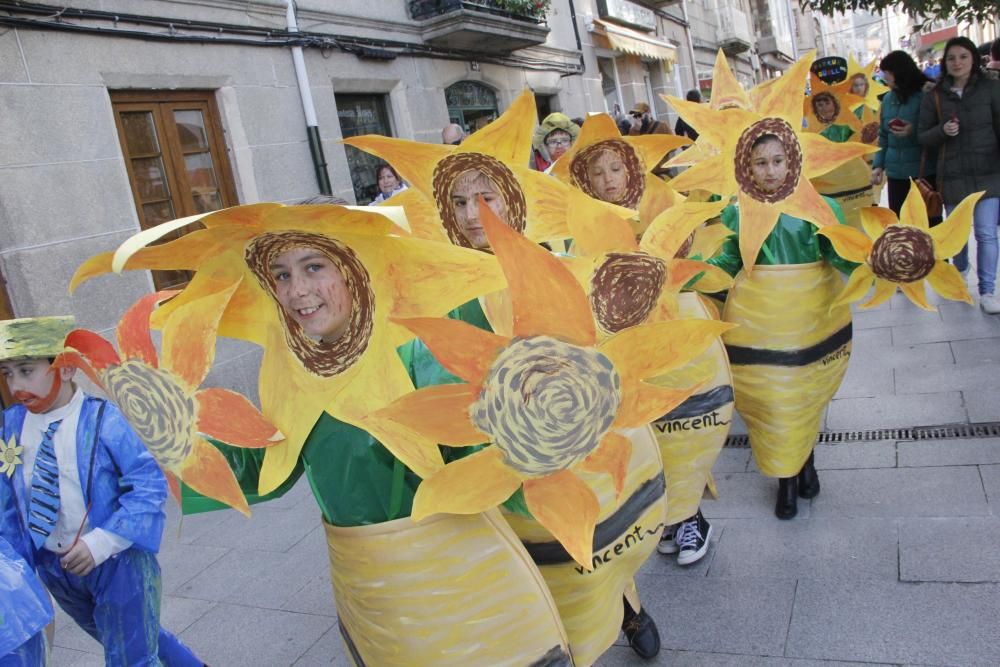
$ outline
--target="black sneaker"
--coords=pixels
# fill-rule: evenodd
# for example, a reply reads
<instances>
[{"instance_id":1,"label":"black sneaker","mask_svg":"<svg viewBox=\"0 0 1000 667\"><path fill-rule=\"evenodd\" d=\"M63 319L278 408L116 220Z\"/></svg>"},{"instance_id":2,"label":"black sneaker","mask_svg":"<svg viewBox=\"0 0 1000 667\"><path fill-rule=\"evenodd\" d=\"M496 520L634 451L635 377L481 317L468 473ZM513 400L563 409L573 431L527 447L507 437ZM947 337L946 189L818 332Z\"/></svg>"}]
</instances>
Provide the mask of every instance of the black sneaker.
<instances>
[{"instance_id":1,"label":"black sneaker","mask_svg":"<svg viewBox=\"0 0 1000 667\"><path fill-rule=\"evenodd\" d=\"M628 602L624 600L624 616L622 628L624 634L634 652L642 658L647 659L652 659L659 653L661 646L658 630L652 618L642 608L638 613L634 612Z\"/></svg>"},{"instance_id":2,"label":"black sneaker","mask_svg":"<svg viewBox=\"0 0 1000 667\"><path fill-rule=\"evenodd\" d=\"M668 555L677 553L679 549L676 538L680 524L675 524L664 527L661 537L657 546L657 552Z\"/></svg>"},{"instance_id":3,"label":"black sneaker","mask_svg":"<svg viewBox=\"0 0 1000 667\"><path fill-rule=\"evenodd\" d=\"M712 531L712 527L703 516L700 510L690 519L680 524L676 539L679 549L677 561L679 565L688 565L696 562L702 558L707 552Z\"/></svg>"}]
</instances>

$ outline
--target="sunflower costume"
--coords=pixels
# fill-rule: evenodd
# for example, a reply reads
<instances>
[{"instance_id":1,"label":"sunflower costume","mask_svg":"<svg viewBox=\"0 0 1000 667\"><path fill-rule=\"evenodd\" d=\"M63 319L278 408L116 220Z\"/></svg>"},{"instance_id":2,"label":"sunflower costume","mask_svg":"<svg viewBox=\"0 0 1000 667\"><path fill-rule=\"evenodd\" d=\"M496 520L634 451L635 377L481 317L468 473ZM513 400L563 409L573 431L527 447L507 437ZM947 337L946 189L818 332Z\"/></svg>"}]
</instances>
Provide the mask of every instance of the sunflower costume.
<instances>
[{"instance_id":1,"label":"sunflower costume","mask_svg":"<svg viewBox=\"0 0 1000 667\"><path fill-rule=\"evenodd\" d=\"M572 664L567 638L550 593L523 546L496 510L465 516L444 515L418 524L409 518L420 476L428 477L445 465L437 443L397 424L369 420L373 409L405 394L413 388L397 348L413 336L389 318L441 315L449 308L502 286L502 274L490 255L408 237L377 211L331 206L286 207L266 204L228 209L199 218L205 228L163 245L147 245L159 236L192 220L163 225L125 243L118 253L94 257L81 268L74 283L109 270L176 267L197 272L188 287L154 312L154 322L169 322L173 313L216 318L219 333L255 342L263 348L259 386L263 412L286 438L262 451L222 448L251 504L282 493L304 473L323 514L341 632L349 656L356 665ZM331 343L311 339L276 302L272 261L289 248L317 249L339 268L354 303L346 333ZM185 489L183 509L198 511L217 506ZM220 292L229 298L210 313L189 308Z\"/></svg>"}]
</instances>

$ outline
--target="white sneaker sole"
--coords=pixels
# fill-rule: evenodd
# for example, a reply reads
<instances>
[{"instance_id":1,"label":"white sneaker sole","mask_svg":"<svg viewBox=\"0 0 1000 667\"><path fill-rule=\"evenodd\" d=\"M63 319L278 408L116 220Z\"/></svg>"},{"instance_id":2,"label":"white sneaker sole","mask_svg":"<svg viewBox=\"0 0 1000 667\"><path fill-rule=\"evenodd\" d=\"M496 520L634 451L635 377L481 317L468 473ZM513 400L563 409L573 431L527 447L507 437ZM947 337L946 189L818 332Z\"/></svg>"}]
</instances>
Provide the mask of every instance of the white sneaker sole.
<instances>
[{"instance_id":1,"label":"white sneaker sole","mask_svg":"<svg viewBox=\"0 0 1000 667\"><path fill-rule=\"evenodd\" d=\"M686 552L679 555L677 561L679 565L689 565L698 561L704 557L708 550L713 530L713 528L710 524L708 531L704 538L704 543L700 549L696 551Z\"/></svg>"},{"instance_id":2,"label":"white sneaker sole","mask_svg":"<svg viewBox=\"0 0 1000 667\"><path fill-rule=\"evenodd\" d=\"M675 554L679 552L679 547L673 539L665 540L661 540L657 546L657 550L660 554L669 555Z\"/></svg>"}]
</instances>

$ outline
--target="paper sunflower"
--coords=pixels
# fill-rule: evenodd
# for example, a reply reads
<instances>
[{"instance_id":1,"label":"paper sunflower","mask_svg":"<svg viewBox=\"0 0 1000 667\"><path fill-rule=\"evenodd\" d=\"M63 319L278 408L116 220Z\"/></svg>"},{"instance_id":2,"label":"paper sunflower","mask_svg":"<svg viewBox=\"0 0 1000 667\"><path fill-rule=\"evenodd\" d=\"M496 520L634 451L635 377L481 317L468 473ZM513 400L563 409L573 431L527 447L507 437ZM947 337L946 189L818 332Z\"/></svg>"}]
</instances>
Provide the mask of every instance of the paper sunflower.
<instances>
[{"instance_id":1,"label":"paper sunflower","mask_svg":"<svg viewBox=\"0 0 1000 667\"><path fill-rule=\"evenodd\" d=\"M836 125L849 127L857 135L861 130L861 125L857 116L853 113L852 108L858 106L864 102L863 98L854 95L849 92L849 87L844 87L844 83L828 85L813 73L810 78L810 93L804 98L802 106L808 132L821 132L832 125Z\"/></svg>"},{"instance_id":2,"label":"paper sunflower","mask_svg":"<svg viewBox=\"0 0 1000 667\"><path fill-rule=\"evenodd\" d=\"M715 110L724 110L733 108L748 109L752 106L746 91L737 79L730 68L723 50L719 48L714 65L710 102L709 107Z\"/></svg>"},{"instance_id":3,"label":"paper sunflower","mask_svg":"<svg viewBox=\"0 0 1000 667\"><path fill-rule=\"evenodd\" d=\"M503 274L491 256L446 244L392 235L397 228L374 207L358 209L330 205L286 207L272 204L230 208L200 218L205 227L166 244L144 247L176 225L160 225L125 242L113 260L101 255L84 264L72 282L74 287L84 278L106 270L154 268L186 269L198 272L182 293L157 311L160 322L207 294L234 289L219 322L219 334L257 343L264 348L259 377L259 393L263 411L286 435L286 441L267 450L260 476L259 493L267 494L287 479L315 422L323 412L368 431L387 446L401 435L390 428L378 431L364 422L370 413L412 389L412 383L395 350L413 334L390 322L389 317L440 316L474 297L503 287ZM271 259L285 250L300 247L316 248L340 270L354 303L347 331L332 343L313 340L274 300L275 282L268 267ZM420 476L428 476L444 464L436 447L428 446L403 450L420 454L402 461Z\"/></svg>"},{"instance_id":4,"label":"paper sunflower","mask_svg":"<svg viewBox=\"0 0 1000 667\"><path fill-rule=\"evenodd\" d=\"M90 330L75 329L66 336L66 351L57 358L56 366L74 366L80 369L109 396L163 470L175 499L180 502L179 479L201 494L231 506L249 517L249 506L226 459L205 437L209 437L236 447L257 448L276 446L284 437L243 395L221 388L197 389L206 377L214 359L217 327L222 312L239 283L226 290L191 300L170 315L163 326L162 352L158 354L150 335L149 318L156 304L177 292L160 292L142 297L124 314L115 332L121 357L110 342Z\"/></svg>"},{"instance_id":5,"label":"paper sunflower","mask_svg":"<svg viewBox=\"0 0 1000 667\"><path fill-rule=\"evenodd\" d=\"M13 435L7 444L0 438L0 474L6 474L7 478L12 478L18 465L24 464L21 455L24 447L18 445Z\"/></svg>"},{"instance_id":6,"label":"paper sunflower","mask_svg":"<svg viewBox=\"0 0 1000 667\"><path fill-rule=\"evenodd\" d=\"M975 205L984 193L976 193L965 198L942 224L930 228L925 204L916 187L912 185L901 209L901 220L889 209L869 207L860 210L865 233L844 225L825 228L819 231L830 239L839 255L848 260L860 263L833 306L859 301L875 285L874 296L862 308L871 308L883 303L895 293L897 285L914 304L927 310L937 310L926 301L923 283L925 279L932 289L944 298L972 303L965 281L955 267L945 261L959 252L968 240Z\"/></svg>"},{"instance_id":7,"label":"paper sunflower","mask_svg":"<svg viewBox=\"0 0 1000 667\"><path fill-rule=\"evenodd\" d=\"M672 135L658 135L622 136L613 119L605 113L588 117L574 144L550 169L552 175L593 198L638 211L638 221L634 229L638 236L659 213L676 203L676 192L653 172L670 151L691 143L689 139ZM605 173L607 169L600 163L602 156L615 156L623 169L614 178Z\"/></svg>"},{"instance_id":8,"label":"paper sunflower","mask_svg":"<svg viewBox=\"0 0 1000 667\"><path fill-rule=\"evenodd\" d=\"M849 93L856 77L864 77L867 84L866 94L860 97L867 108L876 111L880 110L880 97L891 90L872 75L877 64L875 59L863 67L857 62L853 55L848 55L848 70L846 80L836 85L844 87ZM852 104L852 109L856 109L859 104Z\"/></svg>"},{"instance_id":9,"label":"paper sunflower","mask_svg":"<svg viewBox=\"0 0 1000 667\"><path fill-rule=\"evenodd\" d=\"M506 209L506 221L513 229L538 242L566 238L566 197L569 189L544 174L527 167L531 153L531 140L536 122L534 95L526 89L501 116L484 128L472 134L458 146L431 144L373 135L348 138L344 143L382 158L392 165L411 186L408 190L393 197L390 203L405 207L414 237L446 241L466 247L473 247L461 230L451 200L452 190L457 177L471 170L479 170L491 179L500 193Z\"/></svg>"},{"instance_id":10,"label":"paper sunflower","mask_svg":"<svg viewBox=\"0 0 1000 667\"><path fill-rule=\"evenodd\" d=\"M873 151L870 147L855 143L834 143L817 134L801 132L802 108L800 102L813 54L809 54L795 64L769 88L758 108L749 111L738 109L715 111L674 98L668 98L685 120L719 149L719 154L695 165L674 179L670 185L681 191L703 189L726 198L736 195L740 212L740 248L746 270L751 272L761 246L782 213L810 221L820 227L837 223L834 214L816 191L809 179L826 173L849 160ZM776 136L784 144L788 162L788 173L782 185L774 192L765 192L753 182L749 159L751 148L756 140L767 134Z\"/></svg>"},{"instance_id":11,"label":"paper sunflower","mask_svg":"<svg viewBox=\"0 0 1000 667\"><path fill-rule=\"evenodd\" d=\"M594 493L573 471L608 472L621 492L631 451L630 442L615 429L643 426L672 409L698 388L664 389L644 382L689 362L727 327L721 323L693 319L632 327L600 343L586 295L560 260L505 226L483 204L482 217L491 245L507 276L514 313L512 338L489 333L460 321L445 319L411 319L399 321L419 336L446 369L467 382L425 388L405 396L372 417L405 426L442 444L463 447L490 442L490 446L449 464L419 485L413 507L414 521L435 513L473 514L497 506L523 486L525 500L533 516L562 543L577 562L589 570L598 502Z\"/></svg>"}]
</instances>

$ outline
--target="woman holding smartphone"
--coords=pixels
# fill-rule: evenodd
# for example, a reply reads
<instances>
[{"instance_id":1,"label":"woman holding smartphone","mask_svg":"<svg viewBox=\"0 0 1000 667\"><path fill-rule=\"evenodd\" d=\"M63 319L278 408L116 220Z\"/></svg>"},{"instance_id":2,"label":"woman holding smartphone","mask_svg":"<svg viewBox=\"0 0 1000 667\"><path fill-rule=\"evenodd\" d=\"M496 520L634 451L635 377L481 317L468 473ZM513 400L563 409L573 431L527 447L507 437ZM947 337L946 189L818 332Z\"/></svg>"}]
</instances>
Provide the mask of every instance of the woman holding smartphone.
<instances>
[{"instance_id":1,"label":"woman holding smartphone","mask_svg":"<svg viewBox=\"0 0 1000 667\"><path fill-rule=\"evenodd\" d=\"M886 55L879 64L885 83L891 90L882 98L881 105L879 137L879 152L875 155L872 166L872 183L877 186L886 180L889 208L898 215L908 192L911 178L923 177L934 183L936 168L936 150L930 149L925 156L918 140L916 129L925 87L929 80L906 52L897 50ZM919 173L923 162L923 174Z\"/></svg>"}]
</instances>

